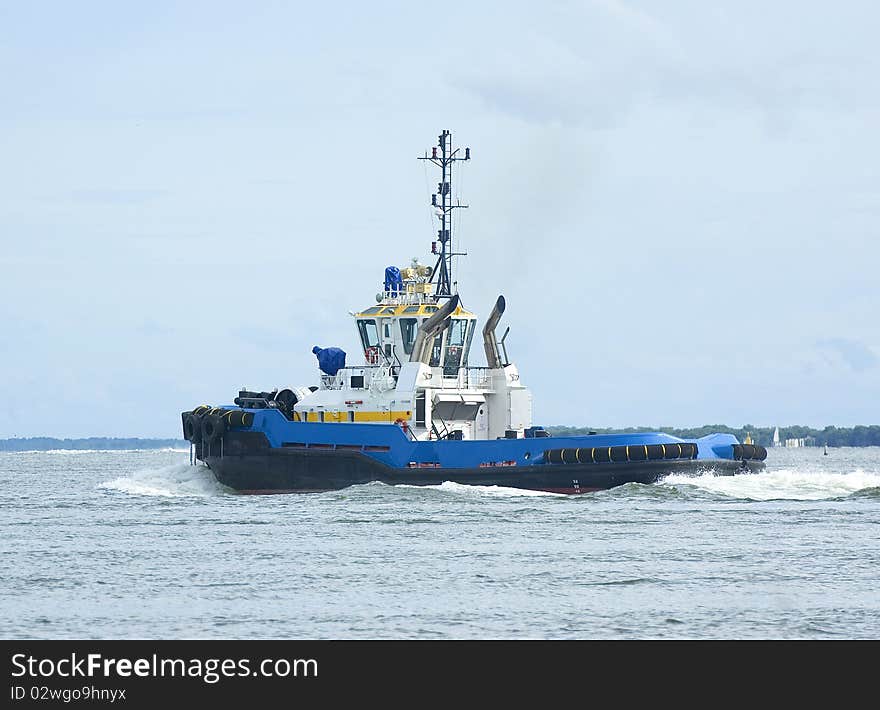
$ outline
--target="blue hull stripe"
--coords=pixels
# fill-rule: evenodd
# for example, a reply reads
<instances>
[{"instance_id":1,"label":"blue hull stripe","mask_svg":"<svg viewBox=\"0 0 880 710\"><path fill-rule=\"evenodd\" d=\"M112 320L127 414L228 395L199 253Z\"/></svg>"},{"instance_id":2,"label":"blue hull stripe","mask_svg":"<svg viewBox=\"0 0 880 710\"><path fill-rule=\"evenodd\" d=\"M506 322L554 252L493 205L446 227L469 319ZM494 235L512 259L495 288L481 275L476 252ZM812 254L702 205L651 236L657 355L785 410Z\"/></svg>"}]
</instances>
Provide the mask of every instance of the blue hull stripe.
<instances>
[{"instance_id":1,"label":"blue hull stripe","mask_svg":"<svg viewBox=\"0 0 880 710\"><path fill-rule=\"evenodd\" d=\"M415 465L437 465L443 468L471 468L483 465L508 465L527 466L544 464L543 454L546 449L647 445L690 442L698 445L698 459L733 459L732 445L739 443L735 436L719 433L696 439L682 439L659 432L546 437L514 439L413 441L397 426L386 424L297 422L289 421L276 409L261 410L247 410L255 413L252 426L241 430L264 431L272 448L295 445L342 446L349 448L363 448L364 453L390 466L401 468ZM227 409L239 409L233 405Z\"/></svg>"}]
</instances>

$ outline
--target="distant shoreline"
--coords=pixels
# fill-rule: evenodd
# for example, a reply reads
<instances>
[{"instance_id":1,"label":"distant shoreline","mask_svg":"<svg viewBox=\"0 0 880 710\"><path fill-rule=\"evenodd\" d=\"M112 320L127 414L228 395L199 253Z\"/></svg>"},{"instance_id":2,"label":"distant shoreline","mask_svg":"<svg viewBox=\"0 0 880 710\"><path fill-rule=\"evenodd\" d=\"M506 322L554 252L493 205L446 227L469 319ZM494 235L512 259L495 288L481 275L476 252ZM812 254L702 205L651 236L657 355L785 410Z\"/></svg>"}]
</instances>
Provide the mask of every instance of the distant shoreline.
<instances>
[{"instance_id":1,"label":"distant shoreline","mask_svg":"<svg viewBox=\"0 0 880 710\"><path fill-rule=\"evenodd\" d=\"M189 442L183 439L167 438L139 438L99 437L77 438L30 437L0 439L0 451L96 450L127 450L138 449L189 448ZM574 427L562 425L550 425L545 427L552 435L585 435L593 432L598 434L661 431L680 438L695 439L716 432L733 434L742 442L748 435L754 443L769 447L773 445L773 437L777 427L759 427L749 426L734 428L723 425L707 425L695 428L654 427L609 428ZM821 429L799 426L778 427L780 443L783 447L787 439L798 440L800 446L855 446L880 446L880 425L858 426L849 428L829 426Z\"/></svg>"},{"instance_id":2,"label":"distant shoreline","mask_svg":"<svg viewBox=\"0 0 880 710\"><path fill-rule=\"evenodd\" d=\"M129 450L142 449L189 448L189 442L182 439L124 438L99 437L77 438L32 437L24 438L0 439L0 451L40 451L63 450Z\"/></svg>"},{"instance_id":3,"label":"distant shoreline","mask_svg":"<svg viewBox=\"0 0 880 710\"><path fill-rule=\"evenodd\" d=\"M880 425L859 425L852 427L841 427L829 426L819 429L799 425L772 427L760 427L749 425L736 428L718 424L689 428L664 427L600 428L572 427L561 425L545 426L553 435L582 435L594 432L599 434L618 433L633 433L659 431L684 439L697 439L713 433L725 433L735 435L740 442L745 442L748 437L752 442L769 448L775 445L774 436L778 431L778 445L785 447L787 440L791 446L803 447L808 446L853 447L880 446Z\"/></svg>"}]
</instances>

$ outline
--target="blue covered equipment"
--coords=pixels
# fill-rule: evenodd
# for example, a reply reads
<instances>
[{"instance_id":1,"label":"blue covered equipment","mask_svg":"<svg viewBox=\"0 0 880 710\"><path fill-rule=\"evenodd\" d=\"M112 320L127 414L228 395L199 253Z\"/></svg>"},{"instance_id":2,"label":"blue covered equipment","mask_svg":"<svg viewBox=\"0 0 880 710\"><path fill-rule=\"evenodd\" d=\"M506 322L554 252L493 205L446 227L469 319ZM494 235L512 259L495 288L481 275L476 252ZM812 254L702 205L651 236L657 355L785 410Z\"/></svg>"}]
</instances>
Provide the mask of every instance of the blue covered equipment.
<instances>
[{"instance_id":1,"label":"blue covered equipment","mask_svg":"<svg viewBox=\"0 0 880 710\"><path fill-rule=\"evenodd\" d=\"M394 296L400 294L403 290L402 276L398 267L390 266L385 269L385 283L384 281L385 291Z\"/></svg>"},{"instance_id":2,"label":"blue covered equipment","mask_svg":"<svg viewBox=\"0 0 880 710\"><path fill-rule=\"evenodd\" d=\"M335 376L339 370L345 367L345 363L346 353L338 347L321 348L315 345L311 351L317 356L319 366L321 371L328 375Z\"/></svg>"}]
</instances>

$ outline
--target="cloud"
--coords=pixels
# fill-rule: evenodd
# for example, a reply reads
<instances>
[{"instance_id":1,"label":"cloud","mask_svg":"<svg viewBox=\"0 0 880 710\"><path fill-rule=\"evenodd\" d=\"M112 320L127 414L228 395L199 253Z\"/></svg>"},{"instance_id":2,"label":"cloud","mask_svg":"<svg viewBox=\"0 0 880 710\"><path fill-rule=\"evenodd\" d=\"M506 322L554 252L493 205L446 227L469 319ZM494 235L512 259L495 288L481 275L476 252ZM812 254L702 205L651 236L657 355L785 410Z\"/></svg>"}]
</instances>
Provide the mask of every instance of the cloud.
<instances>
[{"instance_id":1,"label":"cloud","mask_svg":"<svg viewBox=\"0 0 880 710\"><path fill-rule=\"evenodd\" d=\"M841 360L854 371L861 372L872 368L880 364L880 360L873 350L860 341L843 338L828 338L817 341L817 346L824 352L831 355L836 360Z\"/></svg>"},{"instance_id":2,"label":"cloud","mask_svg":"<svg viewBox=\"0 0 880 710\"><path fill-rule=\"evenodd\" d=\"M817 18L805 18L800 32L779 36L791 24L792 7L769 16L743 7L732 11L705 9L694 12L673 6L652 15L615 0L599 0L593 3L567 6L551 21L512 29L508 45L452 76L453 84L482 101L489 108L529 123L556 123L602 129L618 125L641 105L677 106L694 104L730 110L759 112L771 136L788 135L800 111L834 112L877 109L880 98L872 80L878 69L877 57L863 50L864 38L855 38L850 46L828 43L828 32ZM849 21L871 22L857 15Z\"/></svg>"}]
</instances>

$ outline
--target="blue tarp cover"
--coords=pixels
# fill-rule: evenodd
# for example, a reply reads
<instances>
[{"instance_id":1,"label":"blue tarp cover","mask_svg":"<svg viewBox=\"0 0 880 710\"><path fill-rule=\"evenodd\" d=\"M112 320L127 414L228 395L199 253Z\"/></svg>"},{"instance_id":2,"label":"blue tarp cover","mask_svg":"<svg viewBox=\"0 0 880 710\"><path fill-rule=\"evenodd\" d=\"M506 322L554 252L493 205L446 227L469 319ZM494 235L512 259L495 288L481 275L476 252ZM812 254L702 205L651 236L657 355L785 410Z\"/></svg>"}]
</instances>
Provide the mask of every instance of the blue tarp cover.
<instances>
[{"instance_id":1,"label":"blue tarp cover","mask_svg":"<svg viewBox=\"0 0 880 710\"><path fill-rule=\"evenodd\" d=\"M394 266L390 266L385 268L385 291L398 293L403 291L403 284L401 274L399 268Z\"/></svg>"},{"instance_id":2,"label":"blue tarp cover","mask_svg":"<svg viewBox=\"0 0 880 710\"><path fill-rule=\"evenodd\" d=\"M338 347L321 348L315 345L311 351L316 355L321 371L332 376L336 375L339 370L345 367L345 361L346 353Z\"/></svg>"}]
</instances>

